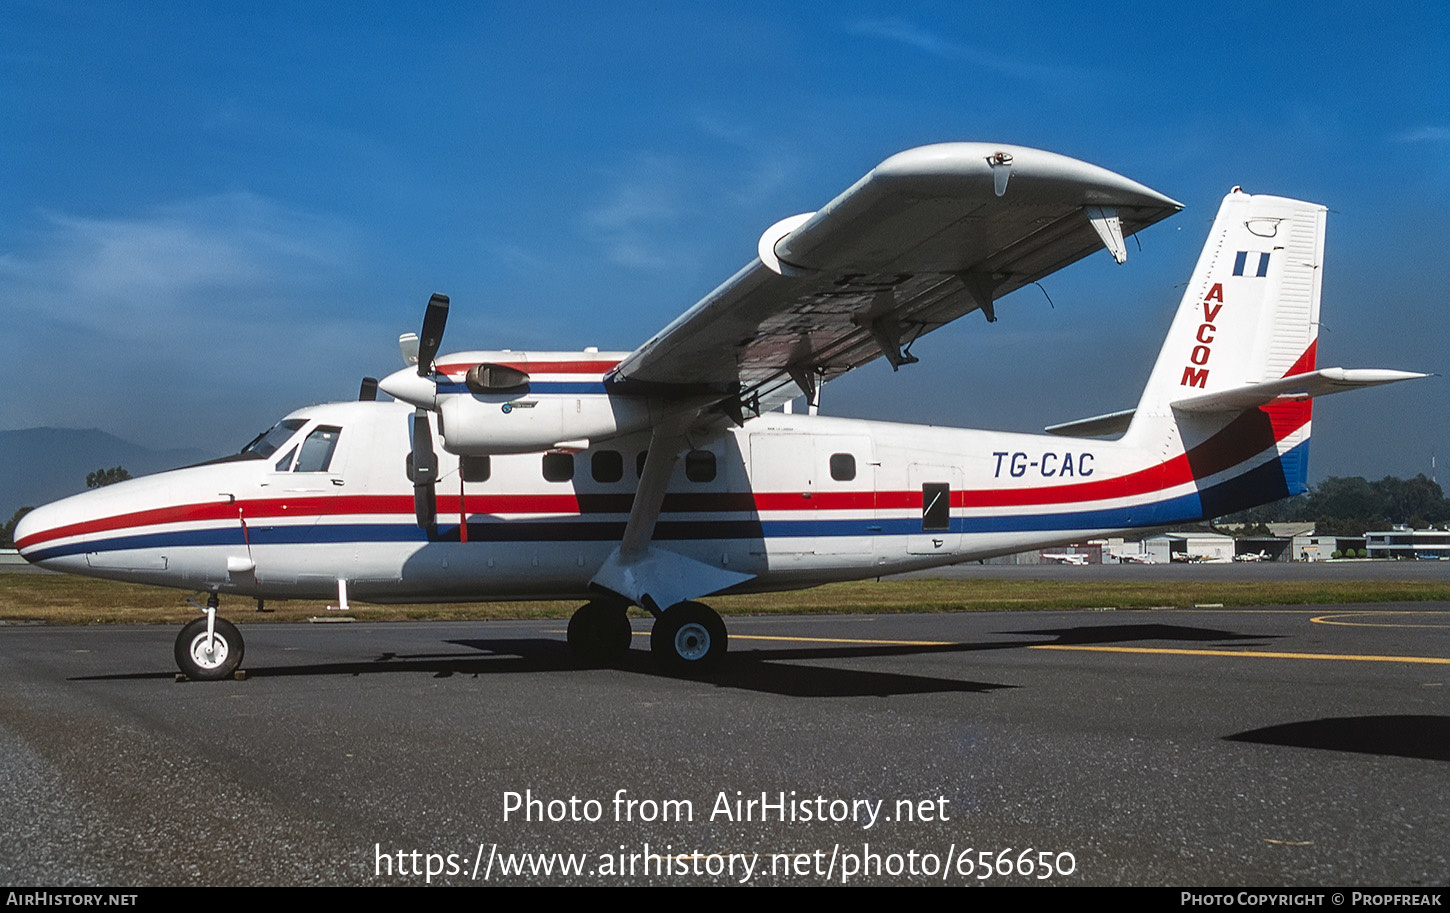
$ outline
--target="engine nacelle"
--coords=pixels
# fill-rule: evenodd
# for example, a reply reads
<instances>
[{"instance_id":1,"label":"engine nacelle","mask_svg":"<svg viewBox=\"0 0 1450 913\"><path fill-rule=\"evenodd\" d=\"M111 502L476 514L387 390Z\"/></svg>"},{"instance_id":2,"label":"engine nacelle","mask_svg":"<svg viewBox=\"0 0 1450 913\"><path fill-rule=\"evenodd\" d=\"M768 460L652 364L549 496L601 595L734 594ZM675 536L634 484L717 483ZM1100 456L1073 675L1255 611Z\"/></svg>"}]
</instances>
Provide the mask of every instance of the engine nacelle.
<instances>
[{"instance_id":1,"label":"engine nacelle","mask_svg":"<svg viewBox=\"0 0 1450 913\"><path fill-rule=\"evenodd\" d=\"M645 397L598 394L526 394L522 395L451 393L439 397L440 426L444 448L453 454L470 456L545 451L555 449L581 449L594 441L651 427L650 403Z\"/></svg>"},{"instance_id":2,"label":"engine nacelle","mask_svg":"<svg viewBox=\"0 0 1450 913\"><path fill-rule=\"evenodd\" d=\"M615 395L606 390L605 377L629 353L588 350L577 352L468 351L436 358L436 374L424 377L410 370L399 371L380 382L379 388L405 402L437 412L444 449L456 455L473 456L586 448L590 442L650 428L654 418L649 397L634 395Z\"/></svg>"}]
</instances>

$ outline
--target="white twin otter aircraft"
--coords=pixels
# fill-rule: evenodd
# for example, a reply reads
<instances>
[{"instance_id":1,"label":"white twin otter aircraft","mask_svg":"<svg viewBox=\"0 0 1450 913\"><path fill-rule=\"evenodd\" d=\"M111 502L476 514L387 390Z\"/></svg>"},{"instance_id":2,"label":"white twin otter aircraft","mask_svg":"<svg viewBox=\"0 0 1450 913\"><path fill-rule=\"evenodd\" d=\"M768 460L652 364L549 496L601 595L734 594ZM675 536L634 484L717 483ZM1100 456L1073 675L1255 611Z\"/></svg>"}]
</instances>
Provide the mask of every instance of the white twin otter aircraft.
<instances>
[{"instance_id":1,"label":"white twin otter aircraft","mask_svg":"<svg viewBox=\"0 0 1450 913\"><path fill-rule=\"evenodd\" d=\"M1225 198L1137 408L1048 428L1045 436L842 419L780 410L802 394L812 407L823 384L876 358L909 365L915 339L975 310L994 322L996 300L1102 248L1122 264L1126 237L1180 210L1176 201L1107 170L1053 153L1012 146L951 142L893 155L818 212L783 219L761 237L758 257L632 353L476 351L438 356L449 299L433 296L419 337L401 339L407 367L375 385L398 401L377 403L369 381L360 401L300 408L230 458L116 484L41 507L23 518L15 534L23 557L48 569L209 592L205 614L182 629L174 650L181 671L195 680L228 678L243 659L242 636L215 612L222 593L251 598L356 598L377 603L551 598L587 600L568 624L568 645L584 664L616 661L631 645L630 605L652 614L651 650L667 669L687 673L711 669L726 654L727 632L718 614L697 600L718 593L781 590L908 571L1220 515L1304 491L1312 396L1424 376L1395 370L1315 369L1326 209L1319 205L1234 190Z\"/></svg>"}]
</instances>

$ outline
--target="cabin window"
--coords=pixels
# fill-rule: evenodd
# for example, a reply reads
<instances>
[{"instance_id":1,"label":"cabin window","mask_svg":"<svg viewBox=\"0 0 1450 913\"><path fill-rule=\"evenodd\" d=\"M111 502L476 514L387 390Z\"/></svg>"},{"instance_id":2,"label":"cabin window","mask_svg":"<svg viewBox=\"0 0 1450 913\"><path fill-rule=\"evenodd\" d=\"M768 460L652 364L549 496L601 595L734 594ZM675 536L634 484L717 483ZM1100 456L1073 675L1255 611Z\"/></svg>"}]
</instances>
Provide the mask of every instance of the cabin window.
<instances>
[{"instance_id":1,"label":"cabin window","mask_svg":"<svg viewBox=\"0 0 1450 913\"><path fill-rule=\"evenodd\" d=\"M945 483L925 483L922 487L922 531L947 531L950 527L950 486Z\"/></svg>"},{"instance_id":2,"label":"cabin window","mask_svg":"<svg viewBox=\"0 0 1450 913\"><path fill-rule=\"evenodd\" d=\"M612 483L620 481L623 475L623 457L620 452L612 450L602 450L594 453L591 458L591 472L593 480L600 483Z\"/></svg>"},{"instance_id":3,"label":"cabin window","mask_svg":"<svg viewBox=\"0 0 1450 913\"><path fill-rule=\"evenodd\" d=\"M294 468L294 472L327 472L340 436L341 428L333 426L318 426L307 437L302 446Z\"/></svg>"},{"instance_id":4,"label":"cabin window","mask_svg":"<svg viewBox=\"0 0 1450 913\"><path fill-rule=\"evenodd\" d=\"M853 481L856 476L856 464L854 456L848 453L838 453L830 456L829 467L831 478L837 481Z\"/></svg>"},{"instance_id":5,"label":"cabin window","mask_svg":"<svg viewBox=\"0 0 1450 913\"><path fill-rule=\"evenodd\" d=\"M713 452L706 450L692 450L687 453L685 461L685 475L690 481L702 483L714 481L717 474L716 456Z\"/></svg>"},{"instance_id":6,"label":"cabin window","mask_svg":"<svg viewBox=\"0 0 1450 913\"><path fill-rule=\"evenodd\" d=\"M489 454L480 456L464 456L460 458L460 471L464 482L485 482L491 477L491 460Z\"/></svg>"},{"instance_id":7,"label":"cabin window","mask_svg":"<svg viewBox=\"0 0 1450 913\"><path fill-rule=\"evenodd\" d=\"M542 459L542 469L544 478L551 482L567 482L572 480L574 473L574 455L567 453L545 453Z\"/></svg>"}]
</instances>

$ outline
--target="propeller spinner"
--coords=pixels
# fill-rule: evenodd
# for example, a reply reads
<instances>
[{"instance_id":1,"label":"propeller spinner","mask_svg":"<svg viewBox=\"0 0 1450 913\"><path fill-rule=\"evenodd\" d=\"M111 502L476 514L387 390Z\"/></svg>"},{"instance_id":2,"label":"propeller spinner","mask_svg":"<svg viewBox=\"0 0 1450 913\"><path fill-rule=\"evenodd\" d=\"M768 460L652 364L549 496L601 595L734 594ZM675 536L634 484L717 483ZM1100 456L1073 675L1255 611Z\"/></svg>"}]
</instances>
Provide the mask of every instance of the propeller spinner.
<instances>
[{"instance_id":1,"label":"propeller spinner","mask_svg":"<svg viewBox=\"0 0 1450 913\"><path fill-rule=\"evenodd\" d=\"M434 293L426 308L420 335L405 334L399 338L400 349L406 364L416 363L416 371L406 369L395 372L382 380L377 387L396 399L413 405L418 408L431 410L436 408L437 384L435 361L445 329L449 305L449 296Z\"/></svg>"}]
</instances>

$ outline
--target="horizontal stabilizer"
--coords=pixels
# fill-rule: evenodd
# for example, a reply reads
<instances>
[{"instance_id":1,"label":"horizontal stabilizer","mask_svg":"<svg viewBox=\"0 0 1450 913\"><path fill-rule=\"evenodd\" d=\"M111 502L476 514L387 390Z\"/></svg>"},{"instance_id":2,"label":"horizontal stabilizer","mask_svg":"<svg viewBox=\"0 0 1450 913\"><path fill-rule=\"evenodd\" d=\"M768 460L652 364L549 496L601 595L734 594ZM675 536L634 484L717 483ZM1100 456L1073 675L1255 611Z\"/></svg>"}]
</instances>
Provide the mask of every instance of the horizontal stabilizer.
<instances>
[{"instance_id":1,"label":"horizontal stabilizer","mask_svg":"<svg viewBox=\"0 0 1450 913\"><path fill-rule=\"evenodd\" d=\"M1128 409L1084 419L1049 426L1044 429L1049 434L1071 437L1096 437L1123 434L1127 429L1137 410Z\"/></svg>"},{"instance_id":2,"label":"horizontal stabilizer","mask_svg":"<svg viewBox=\"0 0 1450 913\"><path fill-rule=\"evenodd\" d=\"M1420 373L1381 369L1356 369L1329 368L1293 375L1278 380L1248 384L1208 394L1175 401L1171 405L1174 410L1195 413L1231 412L1262 406L1281 399L1297 400L1429 376Z\"/></svg>"}]
</instances>

